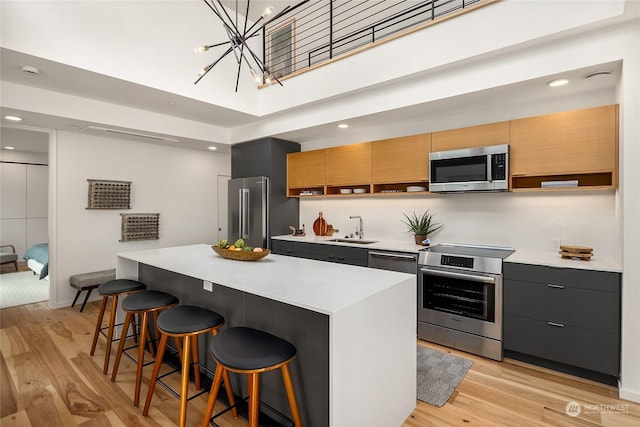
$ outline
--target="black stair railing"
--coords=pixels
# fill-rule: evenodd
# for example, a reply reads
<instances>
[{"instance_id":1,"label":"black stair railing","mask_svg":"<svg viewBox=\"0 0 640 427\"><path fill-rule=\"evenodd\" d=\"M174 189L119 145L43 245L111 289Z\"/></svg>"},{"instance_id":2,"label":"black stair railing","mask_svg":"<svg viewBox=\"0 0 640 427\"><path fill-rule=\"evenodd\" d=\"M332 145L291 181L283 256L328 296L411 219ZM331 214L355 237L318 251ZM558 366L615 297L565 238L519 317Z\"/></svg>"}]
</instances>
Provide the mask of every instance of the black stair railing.
<instances>
[{"instance_id":1,"label":"black stair railing","mask_svg":"<svg viewBox=\"0 0 640 427\"><path fill-rule=\"evenodd\" d=\"M286 76L309 67L317 65L356 49L376 42L429 21L434 21L444 16L486 0L306 0L296 5L295 13L289 14L271 22L263 30L263 58L268 70L278 78Z\"/></svg>"}]
</instances>

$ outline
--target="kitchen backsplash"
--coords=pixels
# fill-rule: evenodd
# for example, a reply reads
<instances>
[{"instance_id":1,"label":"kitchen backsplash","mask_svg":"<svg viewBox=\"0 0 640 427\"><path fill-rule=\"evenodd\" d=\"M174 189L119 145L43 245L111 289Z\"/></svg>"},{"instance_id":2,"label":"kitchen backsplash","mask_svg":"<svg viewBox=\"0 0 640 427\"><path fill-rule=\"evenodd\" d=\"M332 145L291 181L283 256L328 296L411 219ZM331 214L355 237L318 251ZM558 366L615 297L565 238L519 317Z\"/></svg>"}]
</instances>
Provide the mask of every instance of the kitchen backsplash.
<instances>
[{"instance_id":1,"label":"kitchen backsplash","mask_svg":"<svg viewBox=\"0 0 640 427\"><path fill-rule=\"evenodd\" d=\"M449 194L394 197L355 197L301 198L300 209L301 225L305 223L307 232L313 234L312 224L320 211L329 224L340 231L335 236L341 237L355 232L358 222L348 216L359 215L364 219L364 239L397 240L413 240L413 236L405 231L403 213L420 213L429 208L435 221L444 224L444 228L430 236L432 242L448 242L511 246L517 249L535 251L553 251L553 239L560 238L562 243L593 247L596 256L616 258L618 244L616 222L616 193L612 191L557 191L559 192L483 193Z\"/></svg>"}]
</instances>

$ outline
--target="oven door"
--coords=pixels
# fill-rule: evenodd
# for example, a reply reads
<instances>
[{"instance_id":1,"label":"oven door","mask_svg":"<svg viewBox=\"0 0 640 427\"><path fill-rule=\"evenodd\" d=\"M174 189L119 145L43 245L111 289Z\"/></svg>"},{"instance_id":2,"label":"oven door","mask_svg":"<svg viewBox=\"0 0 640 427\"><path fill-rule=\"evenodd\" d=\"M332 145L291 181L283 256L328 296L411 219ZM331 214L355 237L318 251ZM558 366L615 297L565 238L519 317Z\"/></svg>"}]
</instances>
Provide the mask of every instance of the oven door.
<instances>
[{"instance_id":1,"label":"oven door","mask_svg":"<svg viewBox=\"0 0 640 427\"><path fill-rule=\"evenodd\" d=\"M418 321L498 340L502 339L502 276L498 275L470 272L462 272L451 269L445 269L421 266L418 272Z\"/></svg>"}]
</instances>

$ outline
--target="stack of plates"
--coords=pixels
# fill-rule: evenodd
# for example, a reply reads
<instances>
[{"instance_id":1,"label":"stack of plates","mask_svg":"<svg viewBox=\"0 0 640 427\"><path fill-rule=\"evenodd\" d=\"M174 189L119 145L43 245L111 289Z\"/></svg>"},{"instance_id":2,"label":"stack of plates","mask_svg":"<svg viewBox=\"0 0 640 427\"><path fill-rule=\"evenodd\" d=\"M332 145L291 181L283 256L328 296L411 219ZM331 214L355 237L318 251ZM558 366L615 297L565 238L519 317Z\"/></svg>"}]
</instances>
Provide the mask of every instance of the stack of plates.
<instances>
[{"instance_id":1,"label":"stack of plates","mask_svg":"<svg viewBox=\"0 0 640 427\"><path fill-rule=\"evenodd\" d=\"M352 193L352 189L348 188L342 188L344 189L340 189L340 194L350 194Z\"/></svg>"},{"instance_id":2,"label":"stack of plates","mask_svg":"<svg viewBox=\"0 0 640 427\"><path fill-rule=\"evenodd\" d=\"M353 192L357 194L359 194L366 193L366 189L364 188L357 188L353 189Z\"/></svg>"},{"instance_id":3,"label":"stack of plates","mask_svg":"<svg viewBox=\"0 0 640 427\"><path fill-rule=\"evenodd\" d=\"M420 186L408 186L406 190L408 192L419 192L426 191L426 187Z\"/></svg>"}]
</instances>

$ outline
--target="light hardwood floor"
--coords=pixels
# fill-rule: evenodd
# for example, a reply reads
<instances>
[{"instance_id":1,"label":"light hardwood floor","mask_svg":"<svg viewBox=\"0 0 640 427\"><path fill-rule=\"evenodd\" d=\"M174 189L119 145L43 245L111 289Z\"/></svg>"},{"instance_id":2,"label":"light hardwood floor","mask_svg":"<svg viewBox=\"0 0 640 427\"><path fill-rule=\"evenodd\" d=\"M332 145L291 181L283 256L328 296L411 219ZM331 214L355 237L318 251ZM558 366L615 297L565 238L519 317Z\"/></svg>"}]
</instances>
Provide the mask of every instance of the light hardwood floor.
<instances>
[{"instance_id":1,"label":"light hardwood floor","mask_svg":"<svg viewBox=\"0 0 640 427\"><path fill-rule=\"evenodd\" d=\"M1 402L0 425L4 427L21 426L48 426L173 426L177 424L178 400L160 387L156 390L149 417L142 417L141 409L131 406L136 367L126 357L122 360L116 383L111 383L108 375L103 375L101 367L104 354L104 338L93 357L88 355L98 309L98 302L88 303L83 313L79 313L78 307L49 310L45 302L0 310L0 380ZM615 388L507 360L500 363L420 342L425 345L472 359L474 363L463 381L446 404L441 409L418 401L415 410L402 427L443 426L640 426L640 405L618 399ZM189 425L199 425L206 402L206 394L189 402L188 417ZM570 401L578 402L583 410L577 418L569 417L564 410ZM221 417L217 422L222 427L247 426L245 421ZM145 368L142 392L143 402L151 366ZM340 427L370 427L366 426L335 426Z\"/></svg>"}]
</instances>

